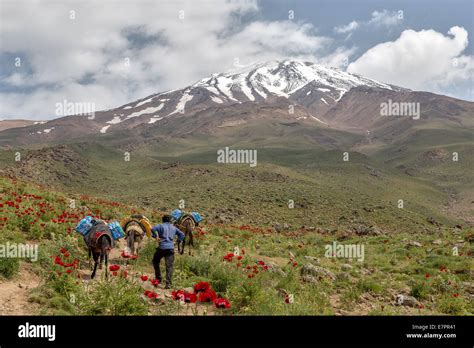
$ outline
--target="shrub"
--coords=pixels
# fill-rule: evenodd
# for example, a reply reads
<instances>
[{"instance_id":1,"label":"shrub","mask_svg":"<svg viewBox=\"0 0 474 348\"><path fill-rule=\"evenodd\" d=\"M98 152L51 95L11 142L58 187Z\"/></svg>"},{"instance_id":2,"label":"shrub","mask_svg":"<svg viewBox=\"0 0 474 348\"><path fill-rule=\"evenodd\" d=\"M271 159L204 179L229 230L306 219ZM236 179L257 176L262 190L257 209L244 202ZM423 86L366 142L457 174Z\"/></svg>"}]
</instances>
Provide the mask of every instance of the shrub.
<instances>
[{"instance_id":1,"label":"shrub","mask_svg":"<svg viewBox=\"0 0 474 348\"><path fill-rule=\"evenodd\" d=\"M80 314L85 315L147 315L148 311L148 306L146 301L141 297L143 290L141 286L130 282L123 278L118 277L114 277L107 281L99 281L92 284L92 287L88 293L85 293L79 298L78 303Z\"/></svg>"},{"instance_id":2,"label":"shrub","mask_svg":"<svg viewBox=\"0 0 474 348\"><path fill-rule=\"evenodd\" d=\"M414 281L416 282L412 282L411 287L410 295L418 299L426 299L427 297L429 292L429 288L426 282L427 281Z\"/></svg>"},{"instance_id":3,"label":"shrub","mask_svg":"<svg viewBox=\"0 0 474 348\"><path fill-rule=\"evenodd\" d=\"M211 266L210 260L202 257L196 257L190 258L188 257L182 261L188 265L188 271L192 273L197 276L206 277L208 277L210 272Z\"/></svg>"},{"instance_id":4,"label":"shrub","mask_svg":"<svg viewBox=\"0 0 474 348\"><path fill-rule=\"evenodd\" d=\"M241 285L233 289L234 293L231 297L234 308L241 310L245 315L245 312L251 311L253 306L255 306L259 303L263 302L264 298L264 294L260 286L253 282L245 282Z\"/></svg>"},{"instance_id":5,"label":"shrub","mask_svg":"<svg viewBox=\"0 0 474 348\"><path fill-rule=\"evenodd\" d=\"M382 289L381 285L371 280L359 280L357 287L358 287L360 291L365 292L376 293L380 293Z\"/></svg>"},{"instance_id":6,"label":"shrub","mask_svg":"<svg viewBox=\"0 0 474 348\"><path fill-rule=\"evenodd\" d=\"M447 295L445 295L438 301L437 306L440 312L443 313L453 315L458 315L463 314L464 310L464 304L465 306L463 299L459 297L454 297Z\"/></svg>"},{"instance_id":7,"label":"shrub","mask_svg":"<svg viewBox=\"0 0 474 348\"><path fill-rule=\"evenodd\" d=\"M215 291L223 293L227 291L232 284L237 283L239 278L243 278L241 274L237 275L234 268L229 270L230 267L225 267L221 265L214 265L211 270L209 278L210 278L213 287ZM227 266L229 265L224 265Z\"/></svg>"},{"instance_id":8,"label":"shrub","mask_svg":"<svg viewBox=\"0 0 474 348\"><path fill-rule=\"evenodd\" d=\"M7 278L11 278L19 271L20 263L18 258L11 258L4 257L0 258L0 275L1 275Z\"/></svg>"}]
</instances>

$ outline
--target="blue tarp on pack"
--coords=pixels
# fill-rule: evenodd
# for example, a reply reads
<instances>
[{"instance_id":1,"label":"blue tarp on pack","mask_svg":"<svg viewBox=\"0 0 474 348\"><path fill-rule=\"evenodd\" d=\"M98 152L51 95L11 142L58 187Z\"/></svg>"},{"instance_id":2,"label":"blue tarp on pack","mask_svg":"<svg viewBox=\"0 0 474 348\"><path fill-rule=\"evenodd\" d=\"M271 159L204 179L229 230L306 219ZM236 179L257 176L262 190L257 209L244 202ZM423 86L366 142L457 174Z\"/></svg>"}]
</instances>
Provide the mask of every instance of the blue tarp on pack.
<instances>
[{"instance_id":1,"label":"blue tarp on pack","mask_svg":"<svg viewBox=\"0 0 474 348\"><path fill-rule=\"evenodd\" d=\"M90 231L93 226L94 222L94 220L91 216L87 216L81 220L75 228L75 231L79 233L84 236Z\"/></svg>"},{"instance_id":2,"label":"blue tarp on pack","mask_svg":"<svg viewBox=\"0 0 474 348\"><path fill-rule=\"evenodd\" d=\"M201 221L202 221L202 219L201 215L197 212L192 212L191 214L195 222L198 223Z\"/></svg>"},{"instance_id":3,"label":"blue tarp on pack","mask_svg":"<svg viewBox=\"0 0 474 348\"><path fill-rule=\"evenodd\" d=\"M172 216L174 220L179 220L183 213L180 209L176 209L172 211L170 215Z\"/></svg>"},{"instance_id":4,"label":"blue tarp on pack","mask_svg":"<svg viewBox=\"0 0 474 348\"><path fill-rule=\"evenodd\" d=\"M109 222L108 226L114 240L117 240L125 237L125 234L122 228L119 223L120 222L114 221L110 223Z\"/></svg>"}]
</instances>

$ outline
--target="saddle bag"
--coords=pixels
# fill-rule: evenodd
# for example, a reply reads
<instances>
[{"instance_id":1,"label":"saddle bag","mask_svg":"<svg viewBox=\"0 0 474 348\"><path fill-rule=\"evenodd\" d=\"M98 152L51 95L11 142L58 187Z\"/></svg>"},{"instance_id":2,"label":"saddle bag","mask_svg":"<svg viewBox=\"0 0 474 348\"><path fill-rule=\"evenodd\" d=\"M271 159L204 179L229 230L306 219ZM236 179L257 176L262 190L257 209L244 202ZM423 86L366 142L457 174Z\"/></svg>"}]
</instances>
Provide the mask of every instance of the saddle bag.
<instances>
[{"instance_id":1,"label":"saddle bag","mask_svg":"<svg viewBox=\"0 0 474 348\"><path fill-rule=\"evenodd\" d=\"M202 221L202 219L201 215L197 212L192 212L191 215L193 218L196 224L197 224Z\"/></svg>"},{"instance_id":2,"label":"saddle bag","mask_svg":"<svg viewBox=\"0 0 474 348\"><path fill-rule=\"evenodd\" d=\"M130 223L134 222L139 224L141 229L145 232L148 237L151 237L151 230L152 226L150 221L145 216L141 215L132 215L131 217L121 220L120 225L123 231L126 231Z\"/></svg>"},{"instance_id":3,"label":"saddle bag","mask_svg":"<svg viewBox=\"0 0 474 348\"><path fill-rule=\"evenodd\" d=\"M180 209L176 209L172 211L171 214L170 214L175 221L179 221L181 218L183 214L183 213Z\"/></svg>"},{"instance_id":4,"label":"saddle bag","mask_svg":"<svg viewBox=\"0 0 474 348\"><path fill-rule=\"evenodd\" d=\"M114 222L109 223L108 226L112 236L114 240L117 240L125 237L125 234L121 226L120 225L117 221L112 221Z\"/></svg>"},{"instance_id":5,"label":"saddle bag","mask_svg":"<svg viewBox=\"0 0 474 348\"><path fill-rule=\"evenodd\" d=\"M79 222L75 228L75 231L82 235L83 236L87 235L94 225L94 219L90 216L86 216L86 217L79 221Z\"/></svg>"}]
</instances>

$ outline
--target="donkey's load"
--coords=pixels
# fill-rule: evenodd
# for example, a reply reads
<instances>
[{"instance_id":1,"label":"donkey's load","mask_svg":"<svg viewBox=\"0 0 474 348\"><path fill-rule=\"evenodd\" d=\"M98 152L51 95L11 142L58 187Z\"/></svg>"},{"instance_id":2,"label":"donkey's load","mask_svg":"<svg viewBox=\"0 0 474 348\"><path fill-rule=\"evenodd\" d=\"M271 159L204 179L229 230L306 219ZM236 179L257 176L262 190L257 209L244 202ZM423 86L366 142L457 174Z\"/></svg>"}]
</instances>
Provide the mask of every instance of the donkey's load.
<instances>
[{"instance_id":1,"label":"donkey's load","mask_svg":"<svg viewBox=\"0 0 474 348\"><path fill-rule=\"evenodd\" d=\"M201 215L197 212L186 213L179 209L174 209L170 214L172 217L175 223L180 224L186 217L190 217L194 220L195 224L200 224L198 223L202 221L202 219Z\"/></svg>"},{"instance_id":2,"label":"donkey's load","mask_svg":"<svg viewBox=\"0 0 474 348\"><path fill-rule=\"evenodd\" d=\"M103 225L107 226L113 239L116 240L125 237L125 234L118 222L114 221L107 225L104 220L96 219L90 216L86 216L81 220L79 222L75 228L75 231L82 235L85 238L93 228L95 226L103 224Z\"/></svg>"},{"instance_id":3,"label":"donkey's load","mask_svg":"<svg viewBox=\"0 0 474 348\"><path fill-rule=\"evenodd\" d=\"M114 222L109 223L108 227L109 227L111 233L114 240L117 240L125 237L125 234L122 228L118 222L116 221L112 221Z\"/></svg>"},{"instance_id":4,"label":"donkey's load","mask_svg":"<svg viewBox=\"0 0 474 348\"><path fill-rule=\"evenodd\" d=\"M121 219L120 225L123 231L127 231L129 227L134 225L137 224L140 226L141 230L145 232L148 237L151 237L151 230L152 226L150 221L144 215L140 215L138 213L137 215L133 215L122 220Z\"/></svg>"},{"instance_id":5,"label":"donkey's load","mask_svg":"<svg viewBox=\"0 0 474 348\"><path fill-rule=\"evenodd\" d=\"M82 235L83 236L87 235L90 230L91 230L93 226L95 221L94 220L91 216L87 216L81 220L75 228L75 231Z\"/></svg>"}]
</instances>

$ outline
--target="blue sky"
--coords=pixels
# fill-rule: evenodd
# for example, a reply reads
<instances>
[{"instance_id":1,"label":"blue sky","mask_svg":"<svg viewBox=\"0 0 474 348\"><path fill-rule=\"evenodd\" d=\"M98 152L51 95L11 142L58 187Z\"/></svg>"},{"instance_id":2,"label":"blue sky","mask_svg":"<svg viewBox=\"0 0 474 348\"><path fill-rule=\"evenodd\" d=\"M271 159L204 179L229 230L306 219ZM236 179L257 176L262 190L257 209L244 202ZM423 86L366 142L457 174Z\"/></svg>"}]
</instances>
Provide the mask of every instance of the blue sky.
<instances>
[{"instance_id":1,"label":"blue sky","mask_svg":"<svg viewBox=\"0 0 474 348\"><path fill-rule=\"evenodd\" d=\"M382 81L417 90L424 90L474 101L472 77L474 65L472 37L474 29L473 1L452 0L380 1L327 0L323 1L297 0L216 0L198 1L194 0L154 1L149 0L55 1L0 0L0 119L16 118L45 119L54 117L55 104L63 101L95 103L97 109L112 108L157 92L183 87L213 73L232 69L236 61L243 65L271 59L295 58L332 66Z\"/></svg>"}]
</instances>

